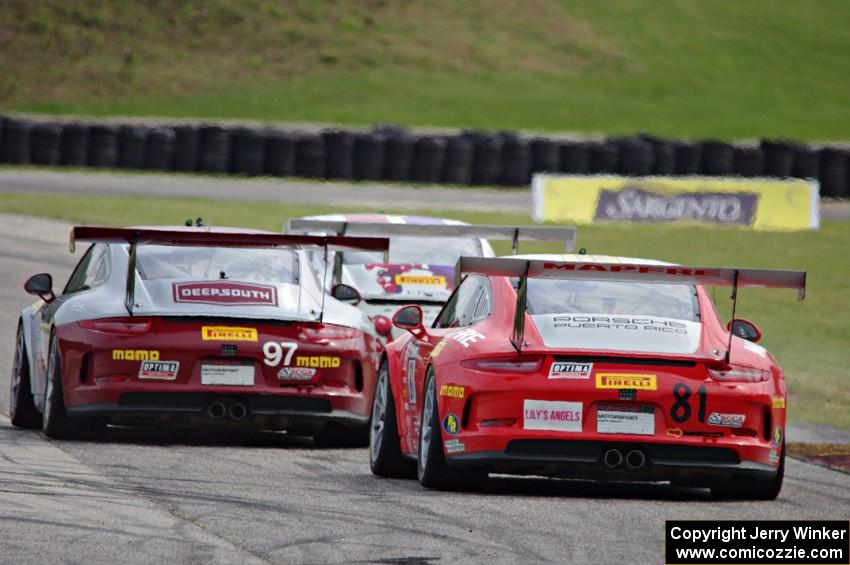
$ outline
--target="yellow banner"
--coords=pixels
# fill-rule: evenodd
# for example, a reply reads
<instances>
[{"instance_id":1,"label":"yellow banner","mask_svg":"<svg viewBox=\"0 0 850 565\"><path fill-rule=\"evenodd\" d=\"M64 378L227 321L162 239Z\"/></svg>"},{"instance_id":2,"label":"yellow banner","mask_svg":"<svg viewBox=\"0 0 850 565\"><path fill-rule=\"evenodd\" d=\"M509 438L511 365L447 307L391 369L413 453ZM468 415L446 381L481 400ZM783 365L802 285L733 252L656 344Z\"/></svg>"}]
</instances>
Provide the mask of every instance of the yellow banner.
<instances>
[{"instance_id":1,"label":"yellow banner","mask_svg":"<svg viewBox=\"0 0 850 565\"><path fill-rule=\"evenodd\" d=\"M819 227L819 187L816 181L800 179L776 179L725 177L636 177L549 175L537 174L533 179L534 219L539 222L547 221L582 224L598 222L675 223L690 225L736 226L764 230L790 230L815 229Z\"/></svg>"}]
</instances>

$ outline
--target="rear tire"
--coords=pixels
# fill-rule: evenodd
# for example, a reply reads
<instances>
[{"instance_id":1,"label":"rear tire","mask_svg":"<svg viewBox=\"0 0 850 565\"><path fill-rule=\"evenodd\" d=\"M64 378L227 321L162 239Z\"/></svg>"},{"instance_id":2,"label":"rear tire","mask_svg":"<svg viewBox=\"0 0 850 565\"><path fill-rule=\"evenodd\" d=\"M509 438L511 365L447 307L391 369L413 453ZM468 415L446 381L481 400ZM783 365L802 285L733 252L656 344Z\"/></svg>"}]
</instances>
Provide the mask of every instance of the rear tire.
<instances>
[{"instance_id":1,"label":"rear tire","mask_svg":"<svg viewBox=\"0 0 850 565\"><path fill-rule=\"evenodd\" d=\"M735 478L726 481L714 483L711 488L712 495L716 498L723 499L752 500L775 500L781 492L784 477L785 463L785 448L783 444L780 460L780 464L776 475L771 479Z\"/></svg>"},{"instance_id":2,"label":"rear tire","mask_svg":"<svg viewBox=\"0 0 850 565\"><path fill-rule=\"evenodd\" d=\"M47 437L58 439L74 439L83 435L85 424L69 419L65 407L62 383L61 358L56 337L51 338L44 409L42 416L42 430Z\"/></svg>"},{"instance_id":3,"label":"rear tire","mask_svg":"<svg viewBox=\"0 0 850 565\"><path fill-rule=\"evenodd\" d=\"M435 378L433 370L429 369L425 384L423 404L420 423L420 432L417 474L420 484L428 488L440 490L456 491L479 490L484 487L488 476L487 472L477 469L465 469L453 468L448 465L443 450L442 434L438 409Z\"/></svg>"},{"instance_id":4,"label":"rear tire","mask_svg":"<svg viewBox=\"0 0 850 565\"><path fill-rule=\"evenodd\" d=\"M371 419L369 448L370 452L370 467L373 474L384 477L393 478L415 478L415 463L402 454L396 416L396 409L390 386L387 361L380 366L378 381L373 402Z\"/></svg>"},{"instance_id":5,"label":"rear tire","mask_svg":"<svg viewBox=\"0 0 850 565\"><path fill-rule=\"evenodd\" d=\"M23 326L19 324L16 340L16 346L10 383L10 417L13 426L30 429L39 429L41 425L41 416L35 407L32 391Z\"/></svg>"}]
</instances>

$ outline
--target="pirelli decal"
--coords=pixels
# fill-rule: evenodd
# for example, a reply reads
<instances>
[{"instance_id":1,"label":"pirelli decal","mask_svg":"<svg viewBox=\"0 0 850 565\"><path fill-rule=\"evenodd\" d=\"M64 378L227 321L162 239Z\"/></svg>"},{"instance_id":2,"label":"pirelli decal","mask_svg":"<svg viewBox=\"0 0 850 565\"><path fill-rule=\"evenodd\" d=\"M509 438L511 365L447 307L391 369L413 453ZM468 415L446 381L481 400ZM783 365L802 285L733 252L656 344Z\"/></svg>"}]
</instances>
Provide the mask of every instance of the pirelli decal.
<instances>
[{"instance_id":1,"label":"pirelli decal","mask_svg":"<svg viewBox=\"0 0 850 565\"><path fill-rule=\"evenodd\" d=\"M321 368L336 368L340 367L341 363L340 357L334 356L304 356L295 358L295 366L298 367Z\"/></svg>"},{"instance_id":2,"label":"pirelli decal","mask_svg":"<svg viewBox=\"0 0 850 565\"><path fill-rule=\"evenodd\" d=\"M442 276L412 275L395 275L395 281L397 285L416 285L439 286L446 286L446 278Z\"/></svg>"},{"instance_id":3,"label":"pirelli decal","mask_svg":"<svg viewBox=\"0 0 850 565\"><path fill-rule=\"evenodd\" d=\"M118 361L157 361L160 359L160 355L159 351L155 350L125 349L114 349L112 352L112 359Z\"/></svg>"},{"instance_id":4,"label":"pirelli decal","mask_svg":"<svg viewBox=\"0 0 850 565\"><path fill-rule=\"evenodd\" d=\"M656 375L648 375L621 373L596 373L596 389L626 389L653 390L657 390Z\"/></svg>"},{"instance_id":5,"label":"pirelli decal","mask_svg":"<svg viewBox=\"0 0 850 565\"><path fill-rule=\"evenodd\" d=\"M258 342L258 331L254 328L237 327L223 326L202 326L201 333L203 341L235 341Z\"/></svg>"}]
</instances>

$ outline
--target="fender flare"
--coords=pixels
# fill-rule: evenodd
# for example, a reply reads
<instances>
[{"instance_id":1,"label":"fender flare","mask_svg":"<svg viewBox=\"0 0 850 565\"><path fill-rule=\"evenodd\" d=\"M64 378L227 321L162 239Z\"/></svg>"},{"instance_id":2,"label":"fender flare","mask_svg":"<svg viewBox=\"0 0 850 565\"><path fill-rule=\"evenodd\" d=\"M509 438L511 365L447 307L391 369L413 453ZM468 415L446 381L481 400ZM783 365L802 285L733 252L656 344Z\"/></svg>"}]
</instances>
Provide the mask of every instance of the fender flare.
<instances>
[{"instance_id":1,"label":"fender flare","mask_svg":"<svg viewBox=\"0 0 850 565\"><path fill-rule=\"evenodd\" d=\"M30 383L30 389L34 397L37 396L34 386L33 373L35 367L34 350L32 343L32 332L33 328L32 307L28 307L22 311L19 320L19 325L23 330L24 344L26 351L28 366L28 376Z\"/></svg>"}]
</instances>

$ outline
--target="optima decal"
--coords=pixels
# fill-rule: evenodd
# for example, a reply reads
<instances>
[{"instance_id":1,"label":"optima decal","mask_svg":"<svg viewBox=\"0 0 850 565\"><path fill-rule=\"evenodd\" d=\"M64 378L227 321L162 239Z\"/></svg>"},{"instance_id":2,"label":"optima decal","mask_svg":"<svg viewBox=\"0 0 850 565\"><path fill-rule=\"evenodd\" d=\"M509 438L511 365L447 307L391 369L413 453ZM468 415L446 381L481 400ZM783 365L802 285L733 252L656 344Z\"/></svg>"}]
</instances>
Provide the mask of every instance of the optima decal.
<instances>
[{"instance_id":1,"label":"optima decal","mask_svg":"<svg viewBox=\"0 0 850 565\"><path fill-rule=\"evenodd\" d=\"M112 350L112 360L135 361L148 361L146 360L157 361L160 357L160 353L156 350L145 350L123 349Z\"/></svg>"},{"instance_id":2,"label":"optima decal","mask_svg":"<svg viewBox=\"0 0 850 565\"><path fill-rule=\"evenodd\" d=\"M656 390L656 375L645 375L614 373L598 373L596 376L596 389L626 389L649 390Z\"/></svg>"},{"instance_id":3,"label":"optima decal","mask_svg":"<svg viewBox=\"0 0 850 565\"><path fill-rule=\"evenodd\" d=\"M258 342L258 331L254 328L219 326L202 326L201 333L203 341L243 341Z\"/></svg>"},{"instance_id":4,"label":"optima decal","mask_svg":"<svg viewBox=\"0 0 850 565\"><path fill-rule=\"evenodd\" d=\"M277 292L274 286L226 281L212 281L172 284L174 303L189 303L208 304L224 306L278 306Z\"/></svg>"},{"instance_id":5,"label":"optima decal","mask_svg":"<svg viewBox=\"0 0 850 565\"><path fill-rule=\"evenodd\" d=\"M553 362L550 368L549 379L588 379L591 375L593 363L577 363Z\"/></svg>"},{"instance_id":6,"label":"optima decal","mask_svg":"<svg viewBox=\"0 0 850 565\"><path fill-rule=\"evenodd\" d=\"M142 362L138 376L139 379L161 380L176 380L179 368L179 362L175 361L155 361L149 360Z\"/></svg>"}]
</instances>

